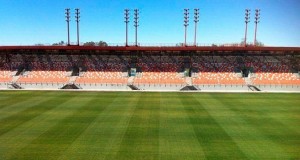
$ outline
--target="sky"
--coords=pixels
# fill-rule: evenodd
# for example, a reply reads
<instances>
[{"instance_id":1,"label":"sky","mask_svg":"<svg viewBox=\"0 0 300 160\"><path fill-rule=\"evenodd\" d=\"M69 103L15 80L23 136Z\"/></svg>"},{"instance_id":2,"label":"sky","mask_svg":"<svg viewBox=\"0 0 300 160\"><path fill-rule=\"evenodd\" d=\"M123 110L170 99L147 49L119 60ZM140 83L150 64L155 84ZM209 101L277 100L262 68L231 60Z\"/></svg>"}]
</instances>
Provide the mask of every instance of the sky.
<instances>
[{"instance_id":1,"label":"sky","mask_svg":"<svg viewBox=\"0 0 300 160\"><path fill-rule=\"evenodd\" d=\"M75 8L80 8L80 42L95 41L104 41L111 44L125 43L125 34L124 9L130 9L129 36L129 42L135 42L135 32L133 24L133 9L140 9L140 15L138 33L138 42L147 45L166 45L184 42L183 9L190 8L189 25L187 29L187 42L193 43L194 39L194 15L193 11L196 7L200 9L200 16L197 31L197 43L202 44L221 44L240 43L244 37L245 31L245 9L251 9L250 22L248 25L248 42L254 42L254 9L261 9L260 22L258 25L257 40L263 43L267 46L289 46L300 47L300 0L0 0L0 45L19 45L50 44L61 41L67 41L67 25L65 19L65 8L71 8L71 19L70 26L71 42L77 42L76 33Z\"/></svg>"}]
</instances>

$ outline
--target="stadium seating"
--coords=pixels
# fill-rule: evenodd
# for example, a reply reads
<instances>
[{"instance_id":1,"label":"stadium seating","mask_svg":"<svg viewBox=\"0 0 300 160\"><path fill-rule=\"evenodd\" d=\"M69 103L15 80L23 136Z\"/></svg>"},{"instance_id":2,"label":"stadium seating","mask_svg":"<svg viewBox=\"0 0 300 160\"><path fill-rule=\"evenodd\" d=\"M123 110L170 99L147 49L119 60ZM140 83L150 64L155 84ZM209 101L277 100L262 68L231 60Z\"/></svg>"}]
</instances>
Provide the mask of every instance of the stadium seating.
<instances>
[{"instance_id":1,"label":"stadium seating","mask_svg":"<svg viewBox=\"0 0 300 160\"><path fill-rule=\"evenodd\" d=\"M256 85L300 85L300 79L294 74L290 72L291 67L289 63L285 57L265 56L260 57L254 56L256 57L252 57L252 61L251 65L254 69L255 76L253 78L252 83Z\"/></svg>"},{"instance_id":2,"label":"stadium seating","mask_svg":"<svg viewBox=\"0 0 300 160\"><path fill-rule=\"evenodd\" d=\"M126 84L127 82L127 77L123 77L122 74L122 72L113 72L95 71L90 71L85 73L84 73L82 77L79 77L76 79L76 83L82 83L86 84L91 83L103 83L108 84L106 83L113 84Z\"/></svg>"},{"instance_id":3,"label":"stadium seating","mask_svg":"<svg viewBox=\"0 0 300 160\"><path fill-rule=\"evenodd\" d=\"M226 57L216 56L196 56L193 60L192 66L199 71L197 75L193 80L193 84L222 84L226 85L230 84L243 85L245 84L245 80L243 78L236 76L238 75L234 72L234 68L239 65L238 64L234 57L230 56Z\"/></svg>"},{"instance_id":4,"label":"stadium seating","mask_svg":"<svg viewBox=\"0 0 300 160\"><path fill-rule=\"evenodd\" d=\"M62 71L32 71L27 75L21 76L18 81L20 83L67 83L69 78L67 77L66 76L66 72Z\"/></svg>"},{"instance_id":5,"label":"stadium seating","mask_svg":"<svg viewBox=\"0 0 300 160\"><path fill-rule=\"evenodd\" d=\"M11 60L10 62L2 63L0 67L0 82L12 82L14 78L18 83L57 83L64 84L70 82L72 70L76 67L79 68L80 75L73 80L74 84L123 84L121 85L132 84L140 85L147 84L156 84L185 85L189 84L200 85L245 85L249 84L254 85L300 85L299 75L294 71L292 73L292 68L297 68L298 58L293 61L284 56L231 56L201 55L196 55L192 57L188 57L177 55L148 55L133 57L126 55L99 55L95 54L81 55L55 54L51 55L45 54L13 54L9 56ZM249 76L241 78L241 68L247 68L251 70ZM135 77L128 77L128 72L130 68L136 68L137 73ZM187 69L191 70L190 77L185 77L183 71ZM12 75L18 72L21 73L17 78Z\"/></svg>"},{"instance_id":6,"label":"stadium seating","mask_svg":"<svg viewBox=\"0 0 300 160\"><path fill-rule=\"evenodd\" d=\"M136 77L134 80L134 83L137 84L183 84L185 83L185 79L179 76L177 72L143 72L140 77Z\"/></svg>"},{"instance_id":7,"label":"stadium seating","mask_svg":"<svg viewBox=\"0 0 300 160\"><path fill-rule=\"evenodd\" d=\"M300 83L300 79L296 77L296 75L292 73L256 73L256 77L253 81L253 84L267 85L269 84L286 85L299 85Z\"/></svg>"},{"instance_id":8,"label":"stadium seating","mask_svg":"<svg viewBox=\"0 0 300 160\"><path fill-rule=\"evenodd\" d=\"M11 71L5 70L0 70L0 82L8 82L12 81Z\"/></svg>"},{"instance_id":9,"label":"stadium seating","mask_svg":"<svg viewBox=\"0 0 300 160\"><path fill-rule=\"evenodd\" d=\"M194 84L238 84L242 85L246 83L245 82L242 78L238 78L235 73L231 72L200 72L202 73L198 73L198 77L194 79Z\"/></svg>"},{"instance_id":10,"label":"stadium seating","mask_svg":"<svg viewBox=\"0 0 300 160\"><path fill-rule=\"evenodd\" d=\"M138 76L134 78L134 84L185 84L185 79L177 72L181 69L182 63L179 63L182 57L176 56L172 57L168 56L145 56L137 60L139 61L136 65L141 68L141 72Z\"/></svg>"},{"instance_id":11,"label":"stadium seating","mask_svg":"<svg viewBox=\"0 0 300 160\"><path fill-rule=\"evenodd\" d=\"M122 59L124 60L124 57L119 57L115 55L106 55L102 56L94 55L89 55L91 56L82 57L83 60L84 58L84 65L86 69L87 70L76 79L75 83L84 84L94 83L103 84L127 84L128 78L128 77L124 75L122 71L126 68L126 64Z\"/></svg>"}]
</instances>

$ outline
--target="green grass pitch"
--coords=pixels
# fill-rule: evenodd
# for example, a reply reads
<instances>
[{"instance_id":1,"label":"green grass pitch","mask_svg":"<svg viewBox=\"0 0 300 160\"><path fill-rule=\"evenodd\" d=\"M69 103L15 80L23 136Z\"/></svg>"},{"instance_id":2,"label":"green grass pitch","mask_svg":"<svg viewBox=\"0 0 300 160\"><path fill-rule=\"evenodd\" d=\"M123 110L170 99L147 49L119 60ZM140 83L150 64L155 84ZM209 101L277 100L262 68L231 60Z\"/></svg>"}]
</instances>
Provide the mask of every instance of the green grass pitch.
<instances>
[{"instance_id":1,"label":"green grass pitch","mask_svg":"<svg viewBox=\"0 0 300 160\"><path fill-rule=\"evenodd\" d=\"M197 159L231 159L300 159L300 94L256 93L185 93L135 92L70 92L48 91L0 91L0 160L13 159L62 159L69 160L82 159L86 160L91 159L130 159L128 160L139 159L145 160L150 159L172 160Z\"/></svg>"}]
</instances>

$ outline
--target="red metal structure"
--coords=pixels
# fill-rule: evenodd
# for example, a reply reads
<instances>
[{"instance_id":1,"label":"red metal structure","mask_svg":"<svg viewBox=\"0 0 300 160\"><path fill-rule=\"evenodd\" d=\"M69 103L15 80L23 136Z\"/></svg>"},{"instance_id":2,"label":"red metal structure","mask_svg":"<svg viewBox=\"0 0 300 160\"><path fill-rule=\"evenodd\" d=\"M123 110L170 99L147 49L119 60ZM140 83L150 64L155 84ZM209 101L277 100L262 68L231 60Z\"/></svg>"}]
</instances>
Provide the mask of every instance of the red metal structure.
<instances>
[{"instance_id":1,"label":"red metal structure","mask_svg":"<svg viewBox=\"0 0 300 160\"><path fill-rule=\"evenodd\" d=\"M135 52L174 52L189 53L191 52L215 54L219 53L226 54L243 53L254 54L254 55L263 53L274 54L291 54L300 55L300 47L258 47L250 46L246 47L230 46L216 46L218 47L206 46L201 47L189 46L185 47L181 46L138 46L140 47L132 46L127 47L125 46L105 46L107 47L99 46L0 46L0 54L3 54L11 52L31 51L42 52L64 51L68 51L76 53L76 51L80 52L81 51L88 51L97 53L101 54L102 53L114 53L118 52L120 53L129 54Z\"/></svg>"}]
</instances>

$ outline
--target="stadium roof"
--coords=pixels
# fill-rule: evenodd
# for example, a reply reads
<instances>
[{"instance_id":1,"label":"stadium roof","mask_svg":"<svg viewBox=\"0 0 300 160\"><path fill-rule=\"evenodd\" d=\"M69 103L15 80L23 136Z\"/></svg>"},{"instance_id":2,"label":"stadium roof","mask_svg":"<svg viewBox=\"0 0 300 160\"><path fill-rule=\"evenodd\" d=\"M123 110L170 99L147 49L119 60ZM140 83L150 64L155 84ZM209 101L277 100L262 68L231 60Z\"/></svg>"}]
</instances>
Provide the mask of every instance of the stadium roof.
<instances>
[{"instance_id":1,"label":"stadium roof","mask_svg":"<svg viewBox=\"0 0 300 160\"><path fill-rule=\"evenodd\" d=\"M65 52L79 52L83 53L86 51L98 53L113 53L120 52L118 53L143 52L151 52L149 53L156 52L187 52L212 53L210 52L217 53L230 53L228 54L236 53L240 53L259 54L263 53L272 54L295 54L300 55L300 47L264 47L250 46L246 47L236 46L200 46L202 47L189 46L183 47L185 46L127 46L129 47L121 46L107 46L103 47L99 46L0 46L0 50L1 54L9 53L22 52L20 51L29 52L52 52L56 51Z\"/></svg>"}]
</instances>

